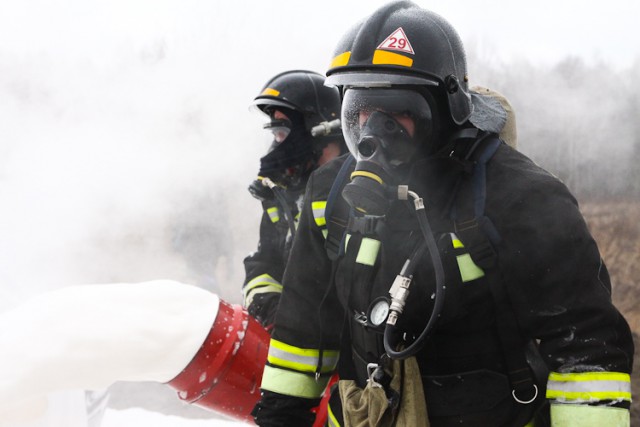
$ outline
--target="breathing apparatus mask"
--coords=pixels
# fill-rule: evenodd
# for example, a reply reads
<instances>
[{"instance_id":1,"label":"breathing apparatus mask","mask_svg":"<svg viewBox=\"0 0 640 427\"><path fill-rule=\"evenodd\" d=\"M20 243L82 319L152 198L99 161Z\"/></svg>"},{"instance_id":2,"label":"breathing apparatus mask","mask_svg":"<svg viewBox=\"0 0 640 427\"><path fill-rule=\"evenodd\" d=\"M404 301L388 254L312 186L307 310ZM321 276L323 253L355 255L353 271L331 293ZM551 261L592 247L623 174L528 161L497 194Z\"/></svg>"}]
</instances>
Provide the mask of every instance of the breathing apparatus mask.
<instances>
[{"instance_id":1,"label":"breathing apparatus mask","mask_svg":"<svg viewBox=\"0 0 640 427\"><path fill-rule=\"evenodd\" d=\"M268 200L274 197L273 188L285 189L289 191L295 191L302 190L314 159L314 151L310 133L305 128L303 119L301 114L295 111L286 109L285 114L287 118L274 119L274 112L267 112L272 119L263 127L273 134L273 140L265 156L260 159L259 177L249 185L249 192L260 201ZM272 186L269 182L276 186Z\"/></svg>"},{"instance_id":2,"label":"breathing apparatus mask","mask_svg":"<svg viewBox=\"0 0 640 427\"><path fill-rule=\"evenodd\" d=\"M414 167L420 167L422 160L435 153L439 148L439 137L442 127L438 122L438 111L434 96L425 88L348 88L345 93L342 108L343 130L348 148L357 161L350 183L344 187L342 195L353 208L367 216L385 216L393 200L412 201L424 241L417 246L394 281L389 291L390 299L385 298L372 304L370 313L374 317L374 311L380 312L380 321L386 316L383 339L386 354L393 359L404 359L416 354L425 342L441 312L444 302L444 270L436 242L427 217L423 199L409 187ZM427 251L434 269L435 291L434 308L424 329L414 341L409 343L404 340L404 332L396 324L404 309L415 269Z\"/></svg>"},{"instance_id":3,"label":"breathing apparatus mask","mask_svg":"<svg viewBox=\"0 0 640 427\"><path fill-rule=\"evenodd\" d=\"M357 161L355 169L351 176L351 182L345 186L342 194L346 201L355 209L364 214L374 216L384 216L391 201L398 198L396 194L398 185L407 183L413 163L427 155L432 148L435 133L433 116L435 103L429 94L407 89L375 88L353 88L346 90L342 107L342 124L347 145L350 151Z\"/></svg>"}]
</instances>

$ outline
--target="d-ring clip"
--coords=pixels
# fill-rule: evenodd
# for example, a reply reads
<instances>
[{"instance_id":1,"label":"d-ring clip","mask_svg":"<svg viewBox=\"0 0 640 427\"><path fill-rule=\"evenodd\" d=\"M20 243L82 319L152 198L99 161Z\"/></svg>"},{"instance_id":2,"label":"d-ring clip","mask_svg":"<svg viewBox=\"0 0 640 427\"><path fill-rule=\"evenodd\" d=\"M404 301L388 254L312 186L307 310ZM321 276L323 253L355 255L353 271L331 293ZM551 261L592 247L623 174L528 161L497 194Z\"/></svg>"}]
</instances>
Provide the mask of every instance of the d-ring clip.
<instances>
[{"instance_id":1,"label":"d-ring clip","mask_svg":"<svg viewBox=\"0 0 640 427\"><path fill-rule=\"evenodd\" d=\"M531 403L537 398L538 394L538 390L537 385L533 384L534 389L535 391L534 395L530 400L526 401L521 400L516 396L515 391L516 390L512 390L512 395L515 401L521 404L527 404Z\"/></svg>"}]
</instances>

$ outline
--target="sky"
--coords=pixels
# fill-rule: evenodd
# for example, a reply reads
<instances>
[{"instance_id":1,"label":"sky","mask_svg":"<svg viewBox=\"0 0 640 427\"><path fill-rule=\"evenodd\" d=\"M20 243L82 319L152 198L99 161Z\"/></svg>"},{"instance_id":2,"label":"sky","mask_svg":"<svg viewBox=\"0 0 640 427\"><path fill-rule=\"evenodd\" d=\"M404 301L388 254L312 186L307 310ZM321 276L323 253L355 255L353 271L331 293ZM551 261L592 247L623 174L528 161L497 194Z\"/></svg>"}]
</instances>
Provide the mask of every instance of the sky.
<instances>
[{"instance_id":1,"label":"sky","mask_svg":"<svg viewBox=\"0 0 640 427\"><path fill-rule=\"evenodd\" d=\"M202 283L228 300L239 303L243 256L256 248L260 205L246 192L267 146L261 127L264 119L247 108L267 80L279 72L291 69L309 69L323 73L332 57L334 46L349 27L386 2L378 0L304 2L297 0L276 1L120 0L0 0L0 255L0 312L35 294L75 283L143 281L160 278ZM604 62L623 70L640 59L640 30L637 24L640 2L634 0L586 1L433 0L416 2L446 17L457 29L470 52L484 61L508 67L509 63L522 60L549 66L571 54L590 62ZM209 270L193 265L187 254L204 249L218 252ZM214 237L215 248L201 242L189 247L188 233L203 229ZM207 271L216 277L211 283L201 278Z\"/></svg>"}]
</instances>

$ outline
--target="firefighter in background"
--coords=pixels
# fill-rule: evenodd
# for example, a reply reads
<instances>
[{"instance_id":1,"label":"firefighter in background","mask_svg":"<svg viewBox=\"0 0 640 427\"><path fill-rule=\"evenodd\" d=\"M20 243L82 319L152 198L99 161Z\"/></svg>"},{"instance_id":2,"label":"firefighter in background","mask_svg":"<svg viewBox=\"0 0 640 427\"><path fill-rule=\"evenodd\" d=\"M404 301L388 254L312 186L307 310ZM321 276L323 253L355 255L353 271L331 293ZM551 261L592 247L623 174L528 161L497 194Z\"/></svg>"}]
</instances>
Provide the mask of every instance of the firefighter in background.
<instances>
[{"instance_id":1,"label":"firefighter in background","mask_svg":"<svg viewBox=\"0 0 640 427\"><path fill-rule=\"evenodd\" d=\"M344 156L311 174L283 286L262 381L262 396L253 413L259 426L310 426L314 419L308 410L316 404L331 374L338 369L341 379L331 398L329 425L410 426L581 426L628 426L633 343L627 322L612 304L610 279L597 247L569 190L557 179L496 136L503 123L491 106L469 92L464 48L454 28L442 18L407 1L389 3L351 29L338 44L326 82L343 90L342 127L355 165Z\"/></svg>"},{"instance_id":2,"label":"firefighter in background","mask_svg":"<svg viewBox=\"0 0 640 427\"><path fill-rule=\"evenodd\" d=\"M268 81L252 104L271 120L263 126L273 134L273 141L266 155L260 159L260 168L257 179L248 187L253 196L262 202L263 214L261 221L258 250L244 259L246 276L243 288L243 301L250 314L268 328L272 323L282 289L281 283L299 214L299 207L309 175L314 169L347 151L339 124L340 106L340 95L336 88L324 86L325 77L312 71L296 70L280 73Z\"/></svg>"}]
</instances>

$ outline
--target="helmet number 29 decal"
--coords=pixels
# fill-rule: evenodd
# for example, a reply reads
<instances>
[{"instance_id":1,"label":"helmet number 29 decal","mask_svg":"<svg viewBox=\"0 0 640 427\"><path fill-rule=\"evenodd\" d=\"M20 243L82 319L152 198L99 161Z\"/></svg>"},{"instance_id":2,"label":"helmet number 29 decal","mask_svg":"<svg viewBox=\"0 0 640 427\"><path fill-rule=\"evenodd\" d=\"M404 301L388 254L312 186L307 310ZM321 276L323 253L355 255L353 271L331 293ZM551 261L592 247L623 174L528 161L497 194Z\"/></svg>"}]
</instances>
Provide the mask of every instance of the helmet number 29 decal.
<instances>
[{"instance_id":1,"label":"helmet number 29 decal","mask_svg":"<svg viewBox=\"0 0 640 427\"><path fill-rule=\"evenodd\" d=\"M394 50L412 54L415 54L409 41L401 26L388 36L376 49Z\"/></svg>"}]
</instances>

